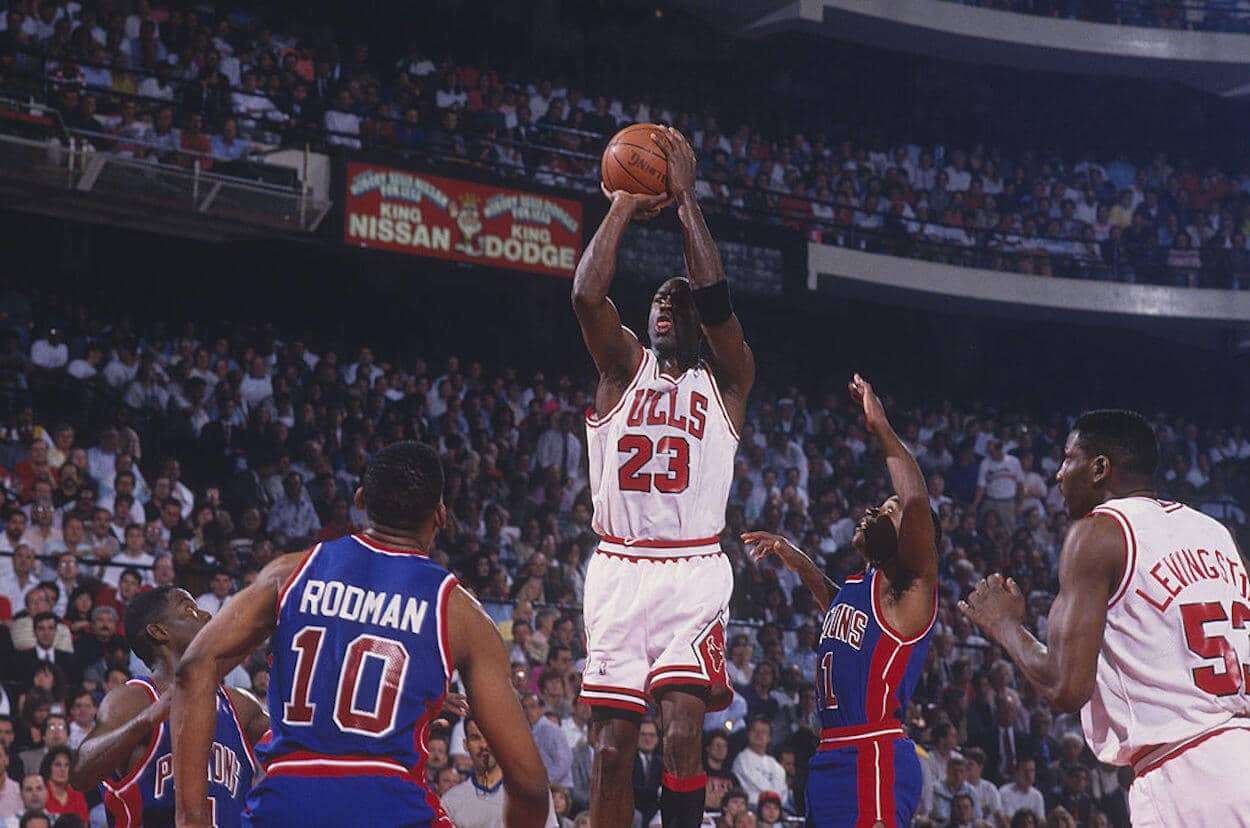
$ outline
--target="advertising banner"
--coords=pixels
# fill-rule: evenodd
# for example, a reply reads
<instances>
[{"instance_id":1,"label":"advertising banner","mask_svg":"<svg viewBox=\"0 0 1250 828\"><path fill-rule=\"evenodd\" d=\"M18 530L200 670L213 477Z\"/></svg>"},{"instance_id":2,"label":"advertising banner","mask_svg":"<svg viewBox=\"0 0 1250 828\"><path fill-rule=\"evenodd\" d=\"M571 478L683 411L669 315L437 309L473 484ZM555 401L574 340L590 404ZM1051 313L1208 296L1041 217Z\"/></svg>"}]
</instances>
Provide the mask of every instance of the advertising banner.
<instances>
[{"instance_id":1,"label":"advertising banner","mask_svg":"<svg viewBox=\"0 0 1250 828\"><path fill-rule=\"evenodd\" d=\"M344 242L350 245L567 277L573 277L582 246L582 206L579 201L363 163L349 160L346 180Z\"/></svg>"}]
</instances>

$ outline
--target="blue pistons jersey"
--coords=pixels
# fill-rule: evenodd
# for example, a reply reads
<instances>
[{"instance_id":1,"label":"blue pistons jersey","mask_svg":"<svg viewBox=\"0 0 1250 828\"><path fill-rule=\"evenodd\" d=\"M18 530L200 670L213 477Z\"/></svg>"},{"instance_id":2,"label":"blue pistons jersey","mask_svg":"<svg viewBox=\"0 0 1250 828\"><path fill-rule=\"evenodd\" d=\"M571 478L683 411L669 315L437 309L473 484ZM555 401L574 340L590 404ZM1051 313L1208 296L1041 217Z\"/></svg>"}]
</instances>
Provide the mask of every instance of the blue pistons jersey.
<instances>
[{"instance_id":1,"label":"blue pistons jersey","mask_svg":"<svg viewBox=\"0 0 1250 828\"><path fill-rule=\"evenodd\" d=\"M888 826L908 826L921 794L922 777L914 746L901 729L909 701L921 676L936 616L936 593L934 599L934 613L922 633L907 638L888 626L877 591L878 570L870 567L865 573L847 579L823 620L819 649L817 693L822 725L820 747L811 761L807 795L809 815L817 828L839 828L883 822Z\"/></svg>"},{"instance_id":2,"label":"blue pistons jersey","mask_svg":"<svg viewBox=\"0 0 1250 828\"><path fill-rule=\"evenodd\" d=\"M267 776L248 798L247 825L323 825L418 826L448 823L436 795L425 784L427 728L442 709L452 671L448 642L447 605L457 579L419 551L387 547L361 534L319 544L309 551L278 596L277 627L271 641L272 663L268 699L272 736L257 748Z\"/></svg>"},{"instance_id":3,"label":"blue pistons jersey","mask_svg":"<svg viewBox=\"0 0 1250 828\"><path fill-rule=\"evenodd\" d=\"M106 780L102 783L109 823L117 828L171 828L175 825L174 767L169 723L167 719L160 724L142 761L126 776ZM210 807L214 825L218 828L235 828L241 825L245 798L256 774L256 760L229 695L220 685L217 690L216 711L217 722L208 765ZM150 677L131 679L127 684L146 688L155 704L159 693Z\"/></svg>"}]
</instances>

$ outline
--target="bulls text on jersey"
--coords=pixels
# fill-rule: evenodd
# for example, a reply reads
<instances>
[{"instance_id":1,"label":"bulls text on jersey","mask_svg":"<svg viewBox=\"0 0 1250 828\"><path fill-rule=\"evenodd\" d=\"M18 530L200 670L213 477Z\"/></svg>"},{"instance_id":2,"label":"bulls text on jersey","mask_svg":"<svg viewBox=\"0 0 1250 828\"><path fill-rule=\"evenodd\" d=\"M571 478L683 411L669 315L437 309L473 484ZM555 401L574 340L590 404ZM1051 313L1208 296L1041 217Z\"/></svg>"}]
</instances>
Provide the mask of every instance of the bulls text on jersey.
<instances>
[{"instance_id":1,"label":"bulls text on jersey","mask_svg":"<svg viewBox=\"0 0 1250 828\"><path fill-rule=\"evenodd\" d=\"M626 423L628 427L651 426L668 426L687 433L696 439L702 439L705 432L709 399L697 390L684 395L676 385L667 390L651 388L640 388L635 391L629 409Z\"/></svg>"}]
</instances>

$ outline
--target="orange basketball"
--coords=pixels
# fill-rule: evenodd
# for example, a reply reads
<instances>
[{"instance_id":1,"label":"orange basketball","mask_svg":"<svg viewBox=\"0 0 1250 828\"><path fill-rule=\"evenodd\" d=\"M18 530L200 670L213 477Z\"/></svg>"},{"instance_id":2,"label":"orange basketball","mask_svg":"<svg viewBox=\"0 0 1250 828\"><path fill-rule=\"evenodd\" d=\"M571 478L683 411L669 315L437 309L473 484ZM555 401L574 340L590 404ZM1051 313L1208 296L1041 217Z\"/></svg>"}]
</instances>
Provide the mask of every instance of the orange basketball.
<instances>
[{"instance_id":1,"label":"orange basketball","mask_svg":"<svg viewBox=\"0 0 1250 828\"><path fill-rule=\"evenodd\" d=\"M604 184L609 191L623 190L634 194L657 195L667 193L667 161L663 152L651 139L652 132L659 132L659 127L651 123L640 123L625 127L612 137L603 154L601 162L601 173Z\"/></svg>"}]
</instances>

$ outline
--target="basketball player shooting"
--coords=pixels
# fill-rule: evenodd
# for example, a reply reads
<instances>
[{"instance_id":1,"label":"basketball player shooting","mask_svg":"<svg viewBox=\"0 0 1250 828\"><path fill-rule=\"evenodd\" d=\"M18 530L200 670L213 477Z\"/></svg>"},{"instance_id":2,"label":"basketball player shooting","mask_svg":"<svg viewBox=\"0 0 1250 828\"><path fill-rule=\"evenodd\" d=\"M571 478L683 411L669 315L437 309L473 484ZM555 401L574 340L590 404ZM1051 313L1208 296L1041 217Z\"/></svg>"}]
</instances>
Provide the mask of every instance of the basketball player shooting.
<instances>
[{"instance_id":1,"label":"basketball player shooting","mask_svg":"<svg viewBox=\"0 0 1250 828\"><path fill-rule=\"evenodd\" d=\"M1212 518L1181 504L1157 500L1153 481L1158 460L1157 441L1149 422L1134 412L1106 409L1081 415L1067 439L1064 460L1056 475L1069 515L1084 516L1072 526L1063 545L1059 566L1060 589L1047 619L1045 645L1024 628L1025 598L1013 579L994 574L981 581L959 609L999 643L1051 705L1067 713L1080 710L1085 739L1101 762L1132 766L1136 777L1128 796L1133 826L1250 827L1250 790L1244 783L1245 768L1250 766L1250 631L1250 596L1245 565L1228 530Z\"/></svg>"},{"instance_id":2,"label":"basketball player shooting","mask_svg":"<svg viewBox=\"0 0 1250 828\"><path fill-rule=\"evenodd\" d=\"M675 129L659 128L651 137L668 161L668 193L654 197L610 191L611 207L578 265L572 299L585 342L600 374L593 410L586 415L595 530L602 540L587 569L584 612L588 652L581 697L593 707L592 737L595 753L591 784L591 823L597 828L629 828L634 814L631 779L640 722L650 698L659 704L662 722L664 771L660 813L666 828L694 828L702 823L705 781L700 758L704 713L730 701L724 671L724 627L732 585L732 568L719 545L738 440L756 367L732 307L722 264L695 197L695 156L685 138ZM648 319L649 350L622 323L608 292L622 235L631 220L654 217L671 196L682 226L687 277L669 278L655 292ZM706 361L699 357L704 336L710 353Z\"/></svg>"}]
</instances>

